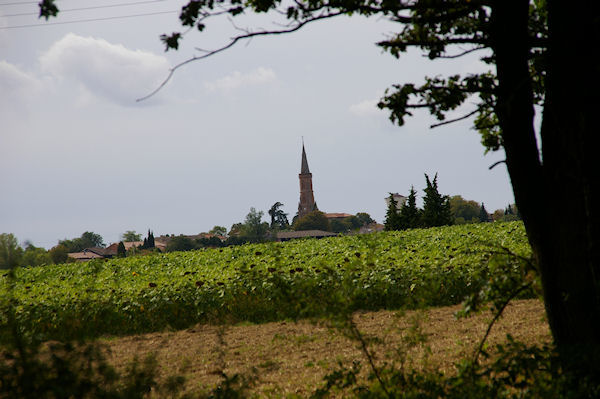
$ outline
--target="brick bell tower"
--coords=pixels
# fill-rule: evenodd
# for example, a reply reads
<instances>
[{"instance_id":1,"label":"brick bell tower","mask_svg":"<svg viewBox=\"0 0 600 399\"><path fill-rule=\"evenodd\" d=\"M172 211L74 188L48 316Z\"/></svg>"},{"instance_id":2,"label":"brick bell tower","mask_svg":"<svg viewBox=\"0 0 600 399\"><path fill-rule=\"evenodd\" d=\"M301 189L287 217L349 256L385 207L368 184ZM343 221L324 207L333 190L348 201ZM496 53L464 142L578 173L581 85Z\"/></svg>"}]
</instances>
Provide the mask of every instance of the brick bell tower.
<instances>
[{"instance_id":1,"label":"brick bell tower","mask_svg":"<svg viewBox=\"0 0 600 399\"><path fill-rule=\"evenodd\" d=\"M312 175L309 170L305 149L303 142L302 147L302 152L301 171L299 175L300 191L300 199L298 209L298 218L302 217L311 212L318 209L314 199L312 184Z\"/></svg>"}]
</instances>

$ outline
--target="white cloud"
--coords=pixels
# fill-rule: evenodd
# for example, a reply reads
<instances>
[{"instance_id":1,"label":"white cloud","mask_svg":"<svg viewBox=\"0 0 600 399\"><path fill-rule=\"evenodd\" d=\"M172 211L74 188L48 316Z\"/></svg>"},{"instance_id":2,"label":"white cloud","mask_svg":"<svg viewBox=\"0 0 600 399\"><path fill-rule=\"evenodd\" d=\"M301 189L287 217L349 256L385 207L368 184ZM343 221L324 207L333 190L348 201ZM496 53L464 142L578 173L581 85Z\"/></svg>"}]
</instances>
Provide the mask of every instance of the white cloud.
<instances>
[{"instance_id":1,"label":"white cloud","mask_svg":"<svg viewBox=\"0 0 600 399\"><path fill-rule=\"evenodd\" d=\"M379 116L383 115L382 110L377 107L379 101L379 97L375 99L368 99L352 105L349 108L350 112L357 116L362 117Z\"/></svg>"},{"instance_id":2,"label":"white cloud","mask_svg":"<svg viewBox=\"0 0 600 399\"><path fill-rule=\"evenodd\" d=\"M94 95L104 97L112 101L125 105L134 105L134 100L148 93L157 87L166 76L169 68L168 61L164 57L145 51L128 49L122 45L110 43L106 40L80 36L69 33L53 44L40 58L42 71L61 80L72 80L77 82L88 91Z\"/></svg>"},{"instance_id":3,"label":"white cloud","mask_svg":"<svg viewBox=\"0 0 600 399\"><path fill-rule=\"evenodd\" d=\"M43 87L42 83L34 76L28 73L23 71L16 66L5 61L0 61L0 89L2 101L1 103L7 105L15 105L19 103L28 103L26 101L39 95Z\"/></svg>"},{"instance_id":4,"label":"white cloud","mask_svg":"<svg viewBox=\"0 0 600 399\"><path fill-rule=\"evenodd\" d=\"M277 78L275 72L269 68L260 67L255 70L247 73L243 73L236 71L229 75L211 82L205 82L204 85L210 91L221 91L226 92L246 86L253 86L265 84L275 81Z\"/></svg>"}]
</instances>

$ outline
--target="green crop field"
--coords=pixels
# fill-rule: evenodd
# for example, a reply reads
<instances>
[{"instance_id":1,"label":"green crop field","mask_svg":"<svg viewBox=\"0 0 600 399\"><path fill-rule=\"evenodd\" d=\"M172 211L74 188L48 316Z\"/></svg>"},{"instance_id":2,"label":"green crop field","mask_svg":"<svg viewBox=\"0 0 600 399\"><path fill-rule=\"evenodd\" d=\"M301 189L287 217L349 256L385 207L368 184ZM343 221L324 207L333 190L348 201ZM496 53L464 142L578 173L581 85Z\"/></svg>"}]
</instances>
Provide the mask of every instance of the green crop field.
<instances>
[{"instance_id":1,"label":"green crop field","mask_svg":"<svg viewBox=\"0 0 600 399\"><path fill-rule=\"evenodd\" d=\"M2 326L6 326L8 312L15 315L18 326L23 334L32 334L42 339L61 339L115 335L184 328L199 322L245 321L258 322L319 316L343 310L412 308L424 306L439 306L459 303L465 296L480 289L488 277L488 260L492 254L508 251L527 258L531 253L521 222L487 223L310 240L257 244L82 263L16 269L14 280L7 271L0 279L0 291ZM7 330L2 327L0 340L6 339Z\"/></svg>"}]
</instances>

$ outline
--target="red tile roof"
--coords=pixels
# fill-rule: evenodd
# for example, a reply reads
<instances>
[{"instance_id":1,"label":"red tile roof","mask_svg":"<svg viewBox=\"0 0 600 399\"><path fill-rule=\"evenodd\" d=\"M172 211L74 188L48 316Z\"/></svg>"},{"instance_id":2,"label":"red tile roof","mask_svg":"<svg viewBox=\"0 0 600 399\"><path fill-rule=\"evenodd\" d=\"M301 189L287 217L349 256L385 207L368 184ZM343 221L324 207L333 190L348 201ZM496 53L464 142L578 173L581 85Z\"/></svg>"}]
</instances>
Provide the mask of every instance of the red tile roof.
<instances>
[{"instance_id":1,"label":"red tile roof","mask_svg":"<svg viewBox=\"0 0 600 399\"><path fill-rule=\"evenodd\" d=\"M328 218L344 218L348 217L353 216L353 215L346 213L327 213L324 215Z\"/></svg>"}]
</instances>

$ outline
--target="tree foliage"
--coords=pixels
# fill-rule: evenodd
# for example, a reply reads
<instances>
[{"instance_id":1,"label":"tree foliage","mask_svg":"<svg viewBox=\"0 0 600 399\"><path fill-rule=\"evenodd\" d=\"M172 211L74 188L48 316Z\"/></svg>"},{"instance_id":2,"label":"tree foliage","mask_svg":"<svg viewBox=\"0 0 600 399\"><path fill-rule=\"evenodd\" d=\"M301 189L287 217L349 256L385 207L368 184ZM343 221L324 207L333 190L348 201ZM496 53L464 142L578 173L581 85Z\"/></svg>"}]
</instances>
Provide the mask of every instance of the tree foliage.
<instances>
[{"instance_id":1,"label":"tree foliage","mask_svg":"<svg viewBox=\"0 0 600 399\"><path fill-rule=\"evenodd\" d=\"M125 246L122 240L118 243L117 250L117 257L126 257L127 254Z\"/></svg>"},{"instance_id":2,"label":"tree foliage","mask_svg":"<svg viewBox=\"0 0 600 399\"><path fill-rule=\"evenodd\" d=\"M27 243L20 263L21 266L40 266L47 265L53 263L51 258L48 252L44 248L36 247L32 243Z\"/></svg>"},{"instance_id":3,"label":"tree foliage","mask_svg":"<svg viewBox=\"0 0 600 399\"><path fill-rule=\"evenodd\" d=\"M479 203L475 201L469 200L465 200L461 195L456 195L449 198L451 212L456 224L470 223L479 221L480 207Z\"/></svg>"},{"instance_id":4,"label":"tree foliage","mask_svg":"<svg viewBox=\"0 0 600 399\"><path fill-rule=\"evenodd\" d=\"M424 189L425 195L423 199L422 223L424 227L431 227L449 225L453 224L453 220L450 207L449 196L440 194L438 190L437 179L437 172L433 180L429 180L429 175L425 174L426 184L426 188Z\"/></svg>"},{"instance_id":5,"label":"tree foliage","mask_svg":"<svg viewBox=\"0 0 600 399\"><path fill-rule=\"evenodd\" d=\"M56 264L63 263L67 262L69 258L68 256L69 250L64 244L58 244L49 250L48 252L52 260L52 262Z\"/></svg>"},{"instance_id":6,"label":"tree foliage","mask_svg":"<svg viewBox=\"0 0 600 399\"><path fill-rule=\"evenodd\" d=\"M352 215L341 219L333 218L335 219L330 220L330 228L332 232L341 233L346 233L350 231L357 230L361 227L365 225L364 221L367 218L363 217L362 221L357 215ZM368 219L370 219L370 215L369 217L365 212L364 215L367 215Z\"/></svg>"},{"instance_id":7,"label":"tree foliage","mask_svg":"<svg viewBox=\"0 0 600 399\"><path fill-rule=\"evenodd\" d=\"M365 226L370 224L375 223L375 221L368 213L364 212L358 212L355 216L357 217L361 224L361 226Z\"/></svg>"},{"instance_id":8,"label":"tree foliage","mask_svg":"<svg viewBox=\"0 0 600 399\"><path fill-rule=\"evenodd\" d=\"M316 230L329 231L331 230L331 226L329 221L323 212L316 210L309 213L302 217L296 219L296 220L292 226L293 230L297 231L306 230Z\"/></svg>"},{"instance_id":9,"label":"tree foliage","mask_svg":"<svg viewBox=\"0 0 600 399\"><path fill-rule=\"evenodd\" d=\"M483 202L481 205L479 213L479 221L482 222L488 222L490 217L490 216L486 209Z\"/></svg>"},{"instance_id":10,"label":"tree foliage","mask_svg":"<svg viewBox=\"0 0 600 399\"><path fill-rule=\"evenodd\" d=\"M412 185L407 199L400 209L400 223L401 229L417 228L422 226L422 210L418 209L416 202L416 191Z\"/></svg>"},{"instance_id":11,"label":"tree foliage","mask_svg":"<svg viewBox=\"0 0 600 399\"><path fill-rule=\"evenodd\" d=\"M289 227L289 222L286 213L280 208L284 205L280 202L276 202L276 203L272 205L268 212L268 213L271 218L270 229L285 229Z\"/></svg>"},{"instance_id":12,"label":"tree foliage","mask_svg":"<svg viewBox=\"0 0 600 399\"><path fill-rule=\"evenodd\" d=\"M63 245L67 248L68 252L79 252L87 248L98 247L104 247L105 245L102 238L99 234L91 232L85 231L80 237L72 239L65 239L59 241L59 245Z\"/></svg>"},{"instance_id":13,"label":"tree foliage","mask_svg":"<svg viewBox=\"0 0 600 399\"><path fill-rule=\"evenodd\" d=\"M224 226L220 226L216 225L207 233L223 237L227 235L227 230Z\"/></svg>"},{"instance_id":14,"label":"tree foliage","mask_svg":"<svg viewBox=\"0 0 600 399\"><path fill-rule=\"evenodd\" d=\"M142 241L142 235L138 233L137 234L135 230L129 230L122 234L121 239L124 242L135 242Z\"/></svg>"},{"instance_id":15,"label":"tree foliage","mask_svg":"<svg viewBox=\"0 0 600 399\"><path fill-rule=\"evenodd\" d=\"M251 207L249 213L246 215L244 223L241 230L241 236L245 239L250 242L258 242L263 241L266 237L267 232L269 227L268 223L262 221L263 215L264 215L263 211L257 211L255 208Z\"/></svg>"},{"instance_id":16,"label":"tree foliage","mask_svg":"<svg viewBox=\"0 0 600 399\"><path fill-rule=\"evenodd\" d=\"M192 239L183 235L179 235L181 236L172 237L169 241L166 247L166 252L183 251L187 251L197 249L196 245Z\"/></svg>"},{"instance_id":17,"label":"tree foliage","mask_svg":"<svg viewBox=\"0 0 600 399\"><path fill-rule=\"evenodd\" d=\"M0 269L9 269L15 267L19 265L21 261L21 257L23 256L23 249L19 246L17 238L13 234L7 233L2 233L0 236Z\"/></svg>"},{"instance_id":18,"label":"tree foliage","mask_svg":"<svg viewBox=\"0 0 600 399\"><path fill-rule=\"evenodd\" d=\"M394 199L394 195L390 191L388 199L388 207L386 211L386 215L384 221L385 231L402 230L401 219L399 212L397 201Z\"/></svg>"}]
</instances>

